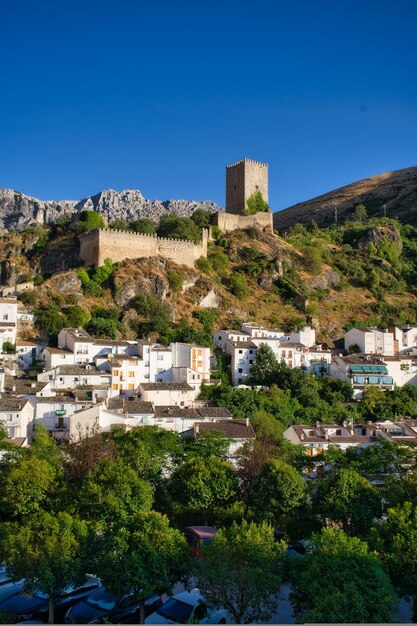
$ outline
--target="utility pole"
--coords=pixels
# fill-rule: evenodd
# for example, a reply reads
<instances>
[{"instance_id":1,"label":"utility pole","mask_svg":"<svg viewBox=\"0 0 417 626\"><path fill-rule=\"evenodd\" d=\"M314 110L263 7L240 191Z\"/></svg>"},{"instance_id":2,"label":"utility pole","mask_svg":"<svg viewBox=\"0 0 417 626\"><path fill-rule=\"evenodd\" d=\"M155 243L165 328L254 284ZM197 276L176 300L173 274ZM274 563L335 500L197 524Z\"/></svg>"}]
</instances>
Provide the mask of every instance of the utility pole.
<instances>
[{"instance_id":1,"label":"utility pole","mask_svg":"<svg viewBox=\"0 0 417 626\"><path fill-rule=\"evenodd\" d=\"M334 221L336 226L337 226L338 220L338 214L337 207L338 206L334 205Z\"/></svg>"}]
</instances>

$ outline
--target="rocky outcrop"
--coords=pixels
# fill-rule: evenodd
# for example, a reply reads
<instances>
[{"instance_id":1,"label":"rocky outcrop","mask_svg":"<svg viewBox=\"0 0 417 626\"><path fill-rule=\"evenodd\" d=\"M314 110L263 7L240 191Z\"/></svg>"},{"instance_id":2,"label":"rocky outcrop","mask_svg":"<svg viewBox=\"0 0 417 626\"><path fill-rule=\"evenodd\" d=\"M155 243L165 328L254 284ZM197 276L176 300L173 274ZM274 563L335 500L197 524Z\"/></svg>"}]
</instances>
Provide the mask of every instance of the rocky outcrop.
<instances>
[{"instance_id":1,"label":"rocky outcrop","mask_svg":"<svg viewBox=\"0 0 417 626\"><path fill-rule=\"evenodd\" d=\"M340 281L340 277L338 273L331 269L326 269L320 276L316 276L309 278L306 282L310 289L327 289L338 285Z\"/></svg>"},{"instance_id":2,"label":"rocky outcrop","mask_svg":"<svg viewBox=\"0 0 417 626\"><path fill-rule=\"evenodd\" d=\"M119 219L129 222L136 219L147 218L157 222L163 215L171 213L183 217L191 216L196 209L200 208L213 213L222 209L212 201L169 200L163 201L145 199L139 190L124 190L119 192L109 189L81 200L43 201L10 189L0 189L0 228L5 228L11 230L18 230L31 225L53 223L63 214L77 214L84 210L93 210L99 212L108 222Z\"/></svg>"},{"instance_id":3,"label":"rocky outcrop","mask_svg":"<svg viewBox=\"0 0 417 626\"><path fill-rule=\"evenodd\" d=\"M377 251L384 247L386 243L393 245L395 250L398 255L401 254L403 246L401 236L398 230L394 224L387 224L387 225L370 228L362 238L358 242L359 249L366 249L369 244L373 244L377 250Z\"/></svg>"}]
</instances>

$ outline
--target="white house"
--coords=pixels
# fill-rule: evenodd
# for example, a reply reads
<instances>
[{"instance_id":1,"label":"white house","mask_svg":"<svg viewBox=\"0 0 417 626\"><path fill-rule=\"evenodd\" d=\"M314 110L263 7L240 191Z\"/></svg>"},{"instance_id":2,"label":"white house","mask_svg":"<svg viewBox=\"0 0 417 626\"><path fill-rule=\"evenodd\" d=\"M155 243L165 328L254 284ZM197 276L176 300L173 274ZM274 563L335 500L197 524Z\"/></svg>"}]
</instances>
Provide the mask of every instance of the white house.
<instances>
[{"instance_id":1,"label":"white house","mask_svg":"<svg viewBox=\"0 0 417 626\"><path fill-rule=\"evenodd\" d=\"M23 438L25 443L30 441L32 434L32 427L34 416L34 407L28 399L20 397L5 395L0 398L0 420L6 428L8 438L13 439L18 439Z\"/></svg>"},{"instance_id":2,"label":"white house","mask_svg":"<svg viewBox=\"0 0 417 626\"><path fill-rule=\"evenodd\" d=\"M176 406L157 406L153 408L155 412L154 419L154 424L164 429L181 433L192 428L196 422L222 422L225 420L232 420L232 415L228 410L222 407L209 407L187 408Z\"/></svg>"},{"instance_id":3,"label":"white house","mask_svg":"<svg viewBox=\"0 0 417 626\"><path fill-rule=\"evenodd\" d=\"M310 348L316 345L316 333L315 329L309 326L306 326L298 331L293 332L288 335L288 342L299 343L303 345Z\"/></svg>"},{"instance_id":4,"label":"white house","mask_svg":"<svg viewBox=\"0 0 417 626\"><path fill-rule=\"evenodd\" d=\"M37 341L28 341L17 339L16 342L16 358L19 366L24 369L28 369L33 366L34 362L35 362L41 359L42 351L42 345Z\"/></svg>"},{"instance_id":5,"label":"white house","mask_svg":"<svg viewBox=\"0 0 417 626\"><path fill-rule=\"evenodd\" d=\"M417 326L408 326L408 325L400 328L396 327L392 329L394 336L395 340L397 343L398 351L400 354L413 353L413 352L417 353Z\"/></svg>"},{"instance_id":6,"label":"white house","mask_svg":"<svg viewBox=\"0 0 417 626\"><path fill-rule=\"evenodd\" d=\"M335 424L322 424L317 422L315 426L299 424L295 424L289 427L283 434L284 438L294 444L305 446L308 456L316 456L327 450L331 446L336 446L344 451L353 446L367 446L376 443L379 437L386 438L378 429L374 424L356 424L345 422L341 425Z\"/></svg>"},{"instance_id":7,"label":"white house","mask_svg":"<svg viewBox=\"0 0 417 626\"><path fill-rule=\"evenodd\" d=\"M2 297L0 300L0 350L3 351L3 344L7 342L13 345L16 345L17 325L18 303L16 297Z\"/></svg>"},{"instance_id":8,"label":"white house","mask_svg":"<svg viewBox=\"0 0 417 626\"><path fill-rule=\"evenodd\" d=\"M68 349L64 348L59 348L46 346L42 353L42 358L44 359L46 371L61 365L75 365L75 354Z\"/></svg>"},{"instance_id":9,"label":"white house","mask_svg":"<svg viewBox=\"0 0 417 626\"><path fill-rule=\"evenodd\" d=\"M225 352L231 355L231 367L232 385L235 386L248 383L252 366L256 358L257 345L252 341L234 341L228 340L225 347Z\"/></svg>"},{"instance_id":10,"label":"white house","mask_svg":"<svg viewBox=\"0 0 417 626\"><path fill-rule=\"evenodd\" d=\"M177 368L187 368L201 375L201 380L204 382L209 382L210 378L210 348L186 343L176 342L170 344L172 355L172 367Z\"/></svg>"},{"instance_id":11,"label":"white house","mask_svg":"<svg viewBox=\"0 0 417 626\"><path fill-rule=\"evenodd\" d=\"M176 383L174 382L157 382L153 383L141 383L139 389L142 399L146 402L150 402L155 406L163 406L176 405L184 407L189 407L193 405L197 395L196 391L192 386L185 382Z\"/></svg>"},{"instance_id":12,"label":"white house","mask_svg":"<svg viewBox=\"0 0 417 626\"><path fill-rule=\"evenodd\" d=\"M70 389L74 389L80 386L91 386L95 387L99 386L109 387L111 379L111 375L105 372L99 371L88 364L84 366L80 365L61 365L55 368L39 373L37 379L41 382L49 382L52 390L62 391Z\"/></svg>"},{"instance_id":13,"label":"white house","mask_svg":"<svg viewBox=\"0 0 417 626\"><path fill-rule=\"evenodd\" d=\"M368 328L353 328L346 332L344 336L344 342L346 351L353 346L358 346L361 354L378 354L388 356L392 356L395 354L394 339L394 333L386 330L382 330L372 327Z\"/></svg>"},{"instance_id":14,"label":"white house","mask_svg":"<svg viewBox=\"0 0 417 626\"><path fill-rule=\"evenodd\" d=\"M382 359L368 355L358 354L354 354L349 356L336 356L330 365L330 376L339 380L348 382L352 385L354 392L354 398L361 399L364 390L369 386L376 387L382 390L394 390L394 380L389 374L387 366Z\"/></svg>"}]
</instances>

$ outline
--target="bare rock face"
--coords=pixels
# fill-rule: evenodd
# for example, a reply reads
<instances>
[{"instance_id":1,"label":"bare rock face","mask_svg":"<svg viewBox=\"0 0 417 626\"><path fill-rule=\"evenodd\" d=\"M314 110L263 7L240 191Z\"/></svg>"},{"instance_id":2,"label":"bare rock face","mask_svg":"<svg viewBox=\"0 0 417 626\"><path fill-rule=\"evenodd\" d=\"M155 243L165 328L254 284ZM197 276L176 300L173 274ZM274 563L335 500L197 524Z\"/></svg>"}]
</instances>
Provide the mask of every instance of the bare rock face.
<instances>
[{"instance_id":1,"label":"bare rock face","mask_svg":"<svg viewBox=\"0 0 417 626\"><path fill-rule=\"evenodd\" d=\"M129 222L138 219L147 218L157 222L164 214L173 214L183 217L190 217L198 207L213 213L222 209L212 201L169 200L163 201L145 199L139 190L124 190L119 192L109 189L81 200L43 201L10 189L0 189L0 228L5 228L11 230L18 230L31 225L53 223L63 214L76 214L86 210L93 210L98 212L109 222L119 219Z\"/></svg>"},{"instance_id":2,"label":"bare rock face","mask_svg":"<svg viewBox=\"0 0 417 626\"><path fill-rule=\"evenodd\" d=\"M211 289L199 302L199 306L200 306L204 308L209 308L213 307L216 308L219 306L220 302L218 295L216 293L215 289Z\"/></svg>"},{"instance_id":3,"label":"bare rock face","mask_svg":"<svg viewBox=\"0 0 417 626\"><path fill-rule=\"evenodd\" d=\"M74 271L69 271L67 272L63 272L56 275L51 278L48 286L55 292L60 293L70 293L80 295L82 295L81 281L77 275Z\"/></svg>"},{"instance_id":4,"label":"bare rock face","mask_svg":"<svg viewBox=\"0 0 417 626\"><path fill-rule=\"evenodd\" d=\"M320 276L310 278L308 281L308 286L312 289L316 289L320 288L323 289L327 289L335 286L340 283L340 278L338 274L333 269L328 269L323 272Z\"/></svg>"}]
</instances>

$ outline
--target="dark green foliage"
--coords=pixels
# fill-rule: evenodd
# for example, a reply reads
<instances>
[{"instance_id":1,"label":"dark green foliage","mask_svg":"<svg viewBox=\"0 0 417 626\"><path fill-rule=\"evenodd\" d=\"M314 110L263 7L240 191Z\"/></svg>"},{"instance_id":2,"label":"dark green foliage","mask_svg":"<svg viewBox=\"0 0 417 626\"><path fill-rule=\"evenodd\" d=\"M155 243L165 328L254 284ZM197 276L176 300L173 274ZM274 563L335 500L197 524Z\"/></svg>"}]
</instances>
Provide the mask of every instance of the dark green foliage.
<instances>
[{"instance_id":1,"label":"dark green foliage","mask_svg":"<svg viewBox=\"0 0 417 626\"><path fill-rule=\"evenodd\" d=\"M291 599L296 615L298 623L392 623L396 605L396 596L390 580L381 563L368 549L367 544L355 538L349 538L343 532L325 528L320 535L316 534L313 538L316 549L301 558L293 559L290 570L290 576L293 587Z\"/></svg>"},{"instance_id":2,"label":"dark green foliage","mask_svg":"<svg viewBox=\"0 0 417 626\"><path fill-rule=\"evenodd\" d=\"M78 233L82 233L99 228L104 228L104 221L102 216L98 212L86 210L81 212L79 221L76 226L76 230Z\"/></svg>"},{"instance_id":3,"label":"dark green foliage","mask_svg":"<svg viewBox=\"0 0 417 626\"><path fill-rule=\"evenodd\" d=\"M301 505L306 500L306 486L304 480L295 469L283 461L276 459L268 461L258 476L253 487L252 498L252 504L260 519L267 519L275 526L282 527L286 516L294 509Z\"/></svg>"},{"instance_id":4,"label":"dark green foliage","mask_svg":"<svg viewBox=\"0 0 417 626\"><path fill-rule=\"evenodd\" d=\"M66 319L59 311L55 305L51 304L49 305L42 306L35 310L35 316L36 314L35 322L37 327L47 333L51 339L56 338L59 333L66 324Z\"/></svg>"},{"instance_id":5,"label":"dark green foliage","mask_svg":"<svg viewBox=\"0 0 417 626\"><path fill-rule=\"evenodd\" d=\"M125 221L120 219L115 220L109 224L109 228L113 230L117 230L126 231L128 230L128 225Z\"/></svg>"},{"instance_id":6,"label":"dark green foliage","mask_svg":"<svg viewBox=\"0 0 417 626\"><path fill-rule=\"evenodd\" d=\"M162 217L156 231L159 237L188 240L197 243L201 240L201 231L200 229L191 218L184 217L180 217L173 215L167 215Z\"/></svg>"},{"instance_id":7,"label":"dark green foliage","mask_svg":"<svg viewBox=\"0 0 417 626\"><path fill-rule=\"evenodd\" d=\"M19 299L22 303L29 306L33 306L37 304L40 298L39 292L37 290L33 289L29 289L24 291L24 292L20 294Z\"/></svg>"},{"instance_id":8,"label":"dark green foliage","mask_svg":"<svg viewBox=\"0 0 417 626\"><path fill-rule=\"evenodd\" d=\"M278 362L272 349L268 344L261 344L256 352L256 359L251 370L251 383L257 385L265 385L270 386L275 380L278 368Z\"/></svg>"},{"instance_id":9,"label":"dark green foliage","mask_svg":"<svg viewBox=\"0 0 417 626\"><path fill-rule=\"evenodd\" d=\"M245 275L241 273L237 272L230 277L229 283L230 291L238 298L243 301L247 299L249 292Z\"/></svg>"},{"instance_id":10,"label":"dark green foliage","mask_svg":"<svg viewBox=\"0 0 417 626\"><path fill-rule=\"evenodd\" d=\"M172 341L196 344L208 347L212 347L212 335L210 330L205 329L201 330L201 329L191 325L184 319L181 319L177 326L172 328L170 333L166 336Z\"/></svg>"},{"instance_id":11,"label":"dark green foliage","mask_svg":"<svg viewBox=\"0 0 417 626\"><path fill-rule=\"evenodd\" d=\"M87 326L87 330L93 335L107 337L114 339L116 338L118 332L123 332L124 328L123 324L119 320L120 311L115 307L105 307L93 306L91 314L91 318Z\"/></svg>"},{"instance_id":12,"label":"dark green foliage","mask_svg":"<svg viewBox=\"0 0 417 626\"><path fill-rule=\"evenodd\" d=\"M217 274L222 275L228 270L230 265L228 256L221 251L221 250L217 248L209 253L208 260L211 265L213 269Z\"/></svg>"},{"instance_id":13,"label":"dark green foliage","mask_svg":"<svg viewBox=\"0 0 417 626\"><path fill-rule=\"evenodd\" d=\"M199 229L207 228L206 229L210 228L210 223L212 214L210 212L200 208L197 208L191 217L192 220L196 225Z\"/></svg>"},{"instance_id":14,"label":"dark green foliage","mask_svg":"<svg viewBox=\"0 0 417 626\"><path fill-rule=\"evenodd\" d=\"M268 212L269 208L268 203L264 200L262 195L260 191L256 191L247 199L246 204L245 214L250 215L255 214L259 212Z\"/></svg>"},{"instance_id":15,"label":"dark green foliage","mask_svg":"<svg viewBox=\"0 0 417 626\"><path fill-rule=\"evenodd\" d=\"M303 254L303 263L306 270L311 274L316 275L320 273L321 269L322 262L321 253L318 247L314 245L304 247Z\"/></svg>"},{"instance_id":16,"label":"dark green foliage","mask_svg":"<svg viewBox=\"0 0 417 626\"><path fill-rule=\"evenodd\" d=\"M172 315L169 305L160 301L157 297L149 293L145 292L135 297L132 303L133 306L144 321L140 322L138 330L140 337L145 337L151 332L158 332L160 336L167 339L172 330L172 325L171 321ZM169 338L167 342L169 343Z\"/></svg>"},{"instance_id":17,"label":"dark green foliage","mask_svg":"<svg viewBox=\"0 0 417 626\"><path fill-rule=\"evenodd\" d=\"M16 346L13 344L7 341L6 340L3 344L3 353L10 354L15 353L16 349Z\"/></svg>"},{"instance_id":18,"label":"dark green foliage","mask_svg":"<svg viewBox=\"0 0 417 626\"><path fill-rule=\"evenodd\" d=\"M181 291L183 287L183 278L181 274L174 270L170 270L167 275L169 286L171 290L175 293Z\"/></svg>"},{"instance_id":19,"label":"dark green foliage","mask_svg":"<svg viewBox=\"0 0 417 626\"><path fill-rule=\"evenodd\" d=\"M254 247L244 246L240 251L240 256L245 262L242 267L243 272L250 275L255 277L259 277L265 269L267 269L269 265L269 261L267 257L256 248Z\"/></svg>"},{"instance_id":20,"label":"dark green foliage","mask_svg":"<svg viewBox=\"0 0 417 626\"><path fill-rule=\"evenodd\" d=\"M195 267L202 272L207 274L211 272L212 268L210 263L205 257L201 256L195 262Z\"/></svg>"},{"instance_id":21,"label":"dark green foliage","mask_svg":"<svg viewBox=\"0 0 417 626\"><path fill-rule=\"evenodd\" d=\"M329 519L339 526L349 535L365 535L375 517L381 514L381 499L376 489L366 479L352 469L342 469L329 475L319 486L317 492L317 505L324 519Z\"/></svg>"},{"instance_id":22,"label":"dark green foliage","mask_svg":"<svg viewBox=\"0 0 417 626\"><path fill-rule=\"evenodd\" d=\"M208 523L209 517L213 515L214 509L227 507L237 499L238 493L237 475L232 465L215 457L206 457L200 456L190 458L173 473L169 483L169 489L171 497L177 511L191 511L198 519L200 515L203 522Z\"/></svg>"},{"instance_id":23,"label":"dark green foliage","mask_svg":"<svg viewBox=\"0 0 417 626\"><path fill-rule=\"evenodd\" d=\"M93 267L89 268L88 273L90 280L95 282L96 284L100 285L106 281L111 275L113 271L113 264L111 259L107 258L104 261L104 265L97 268Z\"/></svg>"},{"instance_id":24,"label":"dark green foliage","mask_svg":"<svg viewBox=\"0 0 417 626\"><path fill-rule=\"evenodd\" d=\"M138 233L143 234L154 235L156 232L156 224L152 220L145 218L136 220L129 223L129 230Z\"/></svg>"},{"instance_id":25,"label":"dark green foliage","mask_svg":"<svg viewBox=\"0 0 417 626\"><path fill-rule=\"evenodd\" d=\"M83 327L87 324L91 317L88 311L77 305L65 307L64 311L65 317L66 315L68 325L72 328Z\"/></svg>"},{"instance_id":26,"label":"dark green foliage","mask_svg":"<svg viewBox=\"0 0 417 626\"><path fill-rule=\"evenodd\" d=\"M199 589L202 591L209 606L216 608L223 605L232 615L235 623L267 622L277 605L277 591L280 585L280 561L285 550L285 543L274 541L273 528L265 523L258 524L244 522L233 524L229 529L220 529L213 540L203 547L204 556L199 565L196 575Z\"/></svg>"}]
</instances>

